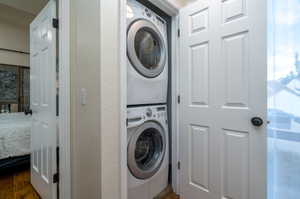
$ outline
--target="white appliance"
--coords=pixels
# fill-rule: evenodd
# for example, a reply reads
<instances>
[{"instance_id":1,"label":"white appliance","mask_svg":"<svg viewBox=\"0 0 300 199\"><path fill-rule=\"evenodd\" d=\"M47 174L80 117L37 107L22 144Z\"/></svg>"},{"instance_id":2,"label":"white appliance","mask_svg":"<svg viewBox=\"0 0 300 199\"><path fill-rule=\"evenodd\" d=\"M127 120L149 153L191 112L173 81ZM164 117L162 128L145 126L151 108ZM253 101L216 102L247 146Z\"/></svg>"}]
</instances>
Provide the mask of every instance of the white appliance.
<instances>
[{"instance_id":1,"label":"white appliance","mask_svg":"<svg viewBox=\"0 0 300 199\"><path fill-rule=\"evenodd\" d=\"M167 33L167 23L159 16L141 4L133 0L128 0L127 5L127 74L127 104L130 105L157 104L167 102L168 72L168 56Z\"/></svg>"},{"instance_id":2,"label":"white appliance","mask_svg":"<svg viewBox=\"0 0 300 199\"><path fill-rule=\"evenodd\" d=\"M128 143L127 148L128 182L128 199L152 199L167 187L168 183L169 146L168 143L169 139L168 132L167 107L163 105L161 106L150 106L127 108L127 115L128 122L127 133L127 139Z\"/></svg>"}]
</instances>

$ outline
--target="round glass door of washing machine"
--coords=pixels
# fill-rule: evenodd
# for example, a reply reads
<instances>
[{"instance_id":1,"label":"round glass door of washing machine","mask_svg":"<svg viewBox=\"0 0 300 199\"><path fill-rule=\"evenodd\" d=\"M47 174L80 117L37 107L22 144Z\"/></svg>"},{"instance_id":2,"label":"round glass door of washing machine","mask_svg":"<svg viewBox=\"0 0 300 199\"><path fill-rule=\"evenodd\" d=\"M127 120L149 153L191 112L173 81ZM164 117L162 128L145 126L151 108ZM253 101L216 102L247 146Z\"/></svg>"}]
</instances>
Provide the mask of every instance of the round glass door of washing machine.
<instances>
[{"instance_id":1,"label":"round glass door of washing machine","mask_svg":"<svg viewBox=\"0 0 300 199\"><path fill-rule=\"evenodd\" d=\"M139 179L147 179L153 176L159 169L163 161L166 148L166 138L165 133L162 127L158 123L150 121L151 122L146 122L138 128L130 139L128 146L128 167L132 175Z\"/></svg>"},{"instance_id":2,"label":"round glass door of washing machine","mask_svg":"<svg viewBox=\"0 0 300 199\"><path fill-rule=\"evenodd\" d=\"M140 19L133 22L129 27L127 37L127 51L128 57L131 63L136 70L142 75L148 78L153 78L158 76L164 69L166 62L166 45L162 35L155 25L151 22L145 19Z\"/></svg>"}]
</instances>

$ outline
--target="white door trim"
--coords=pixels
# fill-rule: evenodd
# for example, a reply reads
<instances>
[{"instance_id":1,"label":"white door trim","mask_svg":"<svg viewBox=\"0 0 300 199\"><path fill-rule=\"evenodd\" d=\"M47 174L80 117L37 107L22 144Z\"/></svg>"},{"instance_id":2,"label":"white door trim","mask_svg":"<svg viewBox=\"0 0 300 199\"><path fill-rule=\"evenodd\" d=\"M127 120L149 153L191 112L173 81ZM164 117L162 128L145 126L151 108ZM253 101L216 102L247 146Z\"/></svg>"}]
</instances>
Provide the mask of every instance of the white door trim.
<instances>
[{"instance_id":1,"label":"white door trim","mask_svg":"<svg viewBox=\"0 0 300 199\"><path fill-rule=\"evenodd\" d=\"M59 156L60 157L59 166L60 177L59 182L59 194L60 198L65 199L71 199L71 159L70 144L71 140L70 133L70 0L58 0L59 11L58 15L59 21L59 38L59 46L58 44L59 52L59 145L60 149Z\"/></svg>"},{"instance_id":2,"label":"white door trim","mask_svg":"<svg viewBox=\"0 0 300 199\"><path fill-rule=\"evenodd\" d=\"M121 145L120 150L121 157L120 174L120 185L121 199L127 199L127 150L122 150L127 148L127 129L125 121L126 121L127 115L127 67L122 67L127 65L126 43L127 37L126 38L127 26L126 20L127 6L127 0L119 0L119 9L120 13L119 17L119 28L120 38L119 42L120 48L119 54L121 75L120 88L120 108L121 112L120 121L120 141ZM178 17L179 11L176 7L169 2L165 0L148 0L153 4L162 10L167 14L172 17L172 44L173 48L172 55L172 89L171 93L172 97L171 103L174 111L172 111L172 128L171 126L173 136L172 139L173 144L172 147L172 151L177 151L172 156L172 173L173 183L172 185L176 193L179 193L179 176L177 168L177 163L179 159L178 124L177 120L178 118L177 96L179 92L178 81L178 65L179 61L177 49L179 44L179 40L177 38L177 29L179 25Z\"/></svg>"},{"instance_id":3,"label":"white door trim","mask_svg":"<svg viewBox=\"0 0 300 199\"><path fill-rule=\"evenodd\" d=\"M172 17L172 41L171 39L172 45L172 72L171 76L172 76L171 94L172 98L171 100L172 112L171 110L172 118L172 127L171 125L172 138L172 186L176 194L180 193L180 183L179 177L178 162L180 161L179 152L179 115L178 96L180 95L179 80L180 69L179 66L180 61L179 50L180 41L178 36L179 22L179 16L177 15Z\"/></svg>"},{"instance_id":4,"label":"white door trim","mask_svg":"<svg viewBox=\"0 0 300 199\"><path fill-rule=\"evenodd\" d=\"M126 17L127 9L127 0L120 0L119 8L120 18L119 22L120 26L119 36L120 38L120 53L119 51L120 59L120 71L121 69L120 76L120 111L121 115L120 122L120 141L121 145L120 150L121 157L120 174L121 199L127 199L127 194L128 196L127 189L127 150L122 150L127 148L127 127L126 123L127 117L127 67L123 67L127 65L127 51L126 53L127 45L127 21Z\"/></svg>"}]
</instances>

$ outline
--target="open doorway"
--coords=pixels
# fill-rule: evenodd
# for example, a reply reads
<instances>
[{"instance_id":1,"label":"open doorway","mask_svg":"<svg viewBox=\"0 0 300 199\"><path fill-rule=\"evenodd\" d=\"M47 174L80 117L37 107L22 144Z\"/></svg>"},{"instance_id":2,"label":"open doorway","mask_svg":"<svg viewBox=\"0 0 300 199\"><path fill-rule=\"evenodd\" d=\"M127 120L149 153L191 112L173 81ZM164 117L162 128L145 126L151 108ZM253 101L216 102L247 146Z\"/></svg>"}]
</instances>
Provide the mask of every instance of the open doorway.
<instances>
[{"instance_id":1,"label":"open doorway","mask_svg":"<svg viewBox=\"0 0 300 199\"><path fill-rule=\"evenodd\" d=\"M58 76L57 63L58 57L57 38L57 6L56 1L40 0L32 0L28 1L16 0L0 0L0 97L0 198L35 198L52 199L57 198L58 194L58 121Z\"/></svg>"}]
</instances>

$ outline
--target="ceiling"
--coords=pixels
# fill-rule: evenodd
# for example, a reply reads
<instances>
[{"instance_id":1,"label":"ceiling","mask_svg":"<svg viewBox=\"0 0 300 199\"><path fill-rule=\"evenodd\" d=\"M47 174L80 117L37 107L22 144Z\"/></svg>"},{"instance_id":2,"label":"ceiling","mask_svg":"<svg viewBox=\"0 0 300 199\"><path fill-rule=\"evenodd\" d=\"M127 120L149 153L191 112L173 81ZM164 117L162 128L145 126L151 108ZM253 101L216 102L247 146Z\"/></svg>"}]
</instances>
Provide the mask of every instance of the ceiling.
<instances>
[{"instance_id":1,"label":"ceiling","mask_svg":"<svg viewBox=\"0 0 300 199\"><path fill-rule=\"evenodd\" d=\"M179 9L180 8L181 8L190 3L195 1L197 0L166 0L168 1L173 4L173 5Z\"/></svg>"},{"instance_id":2,"label":"ceiling","mask_svg":"<svg viewBox=\"0 0 300 199\"><path fill-rule=\"evenodd\" d=\"M0 0L0 4L3 4L16 9L21 10L34 15L37 15L41 9L45 6L48 1L49 0Z\"/></svg>"}]
</instances>

